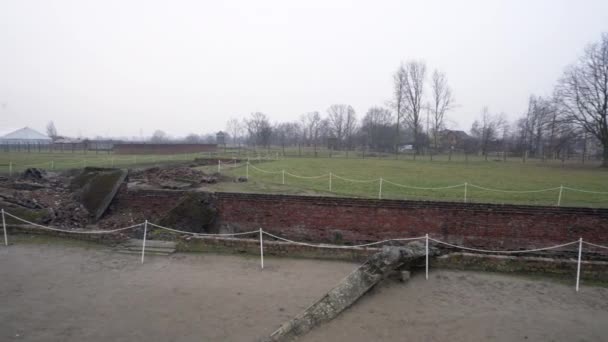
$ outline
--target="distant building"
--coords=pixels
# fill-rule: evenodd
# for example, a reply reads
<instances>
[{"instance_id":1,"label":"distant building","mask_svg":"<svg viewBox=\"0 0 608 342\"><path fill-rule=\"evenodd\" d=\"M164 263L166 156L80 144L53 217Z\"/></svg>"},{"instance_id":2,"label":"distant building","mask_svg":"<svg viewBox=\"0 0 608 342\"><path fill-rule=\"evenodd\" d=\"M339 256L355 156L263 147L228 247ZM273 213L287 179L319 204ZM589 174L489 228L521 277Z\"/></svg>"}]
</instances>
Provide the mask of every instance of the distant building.
<instances>
[{"instance_id":1,"label":"distant building","mask_svg":"<svg viewBox=\"0 0 608 342\"><path fill-rule=\"evenodd\" d=\"M49 137L39 132L28 127L25 127L0 137L0 144L11 145L48 145L52 143L52 139Z\"/></svg>"},{"instance_id":2,"label":"distant building","mask_svg":"<svg viewBox=\"0 0 608 342\"><path fill-rule=\"evenodd\" d=\"M216 144L219 145L226 145L226 133L222 131L220 131L216 133Z\"/></svg>"},{"instance_id":3,"label":"distant building","mask_svg":"<svg viewBox=\"0 0 608 342\"><path fill-rule=\"evenodd\" d=\"M458 130L446 130L439 131L439 149L443 150L456 149L464 149L468 140L472 139L466 132Z\"/></svg>"}]
</instances>

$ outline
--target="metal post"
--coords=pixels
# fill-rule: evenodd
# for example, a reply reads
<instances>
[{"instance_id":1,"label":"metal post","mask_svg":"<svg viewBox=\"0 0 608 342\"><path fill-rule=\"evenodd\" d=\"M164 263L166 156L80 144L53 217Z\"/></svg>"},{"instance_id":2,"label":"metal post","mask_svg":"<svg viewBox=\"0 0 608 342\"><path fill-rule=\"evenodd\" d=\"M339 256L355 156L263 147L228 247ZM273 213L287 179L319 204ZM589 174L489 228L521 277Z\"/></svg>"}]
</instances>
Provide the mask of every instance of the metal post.
<instances>
[{"instance_id":1,"label":"metal post","mask_svg":"<svg viewBox=\"0 0 608 342\"><path fill-rule=\"evenodd\" d=\"M264 262L263 243L263 232L262 228L259 228L259 233L260 251L260 255L261 269L265 268L264 267Z\"/></svg>"},{"instance_id":2,"label":"metal post","mask_svg":"<svg viewBox=\"0 0 608 342\"><path fill-rule=\"evenodd\" d=\"M558 197L557 206L559 207L561 204L562 195L563 189L563 185L560 185L559 193Z\"/></svg>"},{"instance_id":3,"label":"metal post","mask_svg":"<svg viewBox=\"0 0 608 342\"><path fill-rule=\"evenodd\" d=\"M8 246L7 233L5 218L4 208L3 210L2 208L1 212L4 235L4 238L5 246Z\"/></svg>"},{"instance_id":4,"label":"metal post","mask_svg":"<svg viewBox=\"0 0 608 342\"><path fill-rule=\"evenodd\" d=\"M144 225L144 230L142 248L141 262L142 264L144 263L145 249L146 244L147 228L148 222L146 219Z\"/></svg>"},{"instance_id":5,"label":"metal post","mask_svg":"<svg viewBox=\"0 0 608 342\"><path fill-rule=\"evenodd\" d=\"M378 199L381 199L382 197L382 186L383 180L381 176L380 180L379 187Z\"/></svg>"},{"instance_id":6,"label":"metal post","mask_svg":"<svg viewBox=\"0 0 608 342\"><path fill-rule=\"evenodd\" d=\"M282 184L285 185L285 170L282 170Z\"/></svg>"},{"instance_id":7,"label":"metal post","mask_svg":"<svg viewBox=\"0 0 608 342\"><path fill-rule=\"evenodd\" d=\"M583 237L579 238L579 242L578 261L577 267L576 286L576 292L580 291L579 290L580 272L581 268L581 264L582 248L583 240L582 238Z\"/></svg>"},{"instance_id":8,"label":"metal post","mask_svg":"<svg viewBox=\"0 0 608 342\"><path fill-rule=\"evenodd\" d=\"M464 203L467 203L467 192L468 184L469 183L465 182L464 187Z\"/></svg>"},{"instance_id":9,"label":"metal post","mask_svg":"<svg viewBox=\"0 0 608 342\"><path fill-rule=\"evenodd\" d=\"M332 174L333 173L329 172L329 190L331 193L332 189Z\"/></svg>"},{"instance_id":10,"label":"metal post","mask_svg":"<svg viewBox=\"0 0 608 342\"><path fill-rule=\"evenodd\" d=\"M427 233L425 236L425 248L426 264L425 275L427 280L428 280L429 262L429 238Z\"/></svg>"}]
</instances>

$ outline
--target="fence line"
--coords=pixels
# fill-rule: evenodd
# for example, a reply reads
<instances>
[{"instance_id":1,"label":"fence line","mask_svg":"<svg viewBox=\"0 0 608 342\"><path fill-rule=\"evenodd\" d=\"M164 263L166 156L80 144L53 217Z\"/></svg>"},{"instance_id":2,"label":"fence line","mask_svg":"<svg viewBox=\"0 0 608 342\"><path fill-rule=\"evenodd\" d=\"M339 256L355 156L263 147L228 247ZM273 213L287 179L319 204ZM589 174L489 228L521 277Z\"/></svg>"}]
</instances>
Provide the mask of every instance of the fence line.
<instances>
[{"instance_id":1,"label":"fence line","mask_svg":"<svg viewBox=\"0 0 608 342\"><path fill-rule=\"evenodd\" d=\"M249 165L252 169L269 174L283 174L282 184L285 184L284 175L286 174L294 178L309 179L319 179L329 176L329 191L333 193L332 184L332 178L336 178L344 181L356 183L370 183L379 182L378 197L380 200L382 197L382 189L383 183L387 183L391 185L406 189L431 191L452 189L464 187L463 202L468 202L470 194L467 187L470 187L485 191L515 194L522 194L541 193L553 191L559 191L556 203L560 207L565 190L571 190L586 193L608 195L608 192L591 191L587 190L574 188L561 185L558 187L530 190L514 190L490 188L467 182L458 184L439 187L421 187L397 183L389 180L383 177L367 180L357 179L353 179L341 176L331 172L317 176L303 176L291 173L285 170L277 171L268 171L255 166L247 162L247 179L249 179Z\"/></svg>"},{"instance_id":2,"label":"fence line","mask_svg":"<svg viewBox=\"0 0 608 342\"><path fill-rule=\"evenodd\" d=\"M5 246L8 246L7 232L5 216L7 215L20 221L42 229L68 233L85 234L108 234L135 228L143 225L144 231L142 242L141 261L143 265L145 258L145 252L148 228L148 225L158 228L178 233L187 234L195 236L213 236L217 237L246 235L255 234L259 234L260 256L260 265L263 270L264 264L263 236L264 234L278 240L294 244L316 248L339 249L359 249L395 241L406 241L425 240L425 276L428 280L429 262L429 241L450 247L465 250L484 253L511 254L522 253L527 253L557 249L576 244L578 244L578 253L576 279L576 292L579 292L580 275L582 260L582 256L583 244L601 248L608 249L608 246L605 246L584 241L581 237L576 241L546 247L524 250L490 250L474 248L452 244L436 239L432 238L427 234L421 237L403 238L394 238L363 244L347 246L343 245L321 244L314 244L296 241L280 237L280 236L266 232L261 228L258 230L236 233L214 234L206 234L183 231L151 223L146 220L142 223L140 223L127 227L110 230L84 231L66 230L37 224L21 218L9 213L2 209L1 212L4 234Z\"/></svg>"}]
</instances>

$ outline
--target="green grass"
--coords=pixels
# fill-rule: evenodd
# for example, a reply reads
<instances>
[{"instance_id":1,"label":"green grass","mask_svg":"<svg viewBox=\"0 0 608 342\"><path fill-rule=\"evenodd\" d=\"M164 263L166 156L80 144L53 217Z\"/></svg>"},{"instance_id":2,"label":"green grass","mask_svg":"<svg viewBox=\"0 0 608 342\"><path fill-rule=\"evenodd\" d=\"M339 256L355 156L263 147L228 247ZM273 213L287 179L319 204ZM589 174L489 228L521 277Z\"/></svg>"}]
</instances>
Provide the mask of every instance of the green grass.
<instances>
[{"instance_id":1,"label":"green grass","mask_svg":"<svg viewBox=\"0 0 608 342\"><path fill-rule=\"evenodd\" d=\"M153 155L118 155L114 154L89 152L85 154L83 153L36 153L16 152L7 153L0 153L0 174L9 174L11 167L13 173L21 172L29 167L36 167L48 170L56 170L77 169L86 166L109 167L128 167L149 166L179 162L190 161L198 157L204 157L208 155L206 154Z\"/></svg>"},{"instance_id":2,"label":"green grass","mask_svg":"<svg viewBox=\"0 0 608 342\"><path fill-rule=\"evenodd\" d=\"M429 156L418 156L415 161L411 155L401 155L398 161L392 156L383 156L355 158L354 152L349 153L348 159L345 152L331 154L332 158L320 153L318 158L287 158L276 161L268 160L276 157L276 148L269 153L265 150L253 151L241 150L240 159L251 158L253 165L267 171L280 172L276 174L267 174L250 167L249 182L244 183L224 182L208 187L212 190L245 192L340 196L378 198L379 182L359 183L341 180L337 176L353 179L368 180L383 178L382 198L419 200L464 201L464 186L451 189L427 190L401 188L387 182L417 187L442 187L467 183L489 188L520 191L554 188L563 186L593 191L608 192L608 171L598 167L596 163L582 164L578 161L548 161L528 160L525 164L519 159L511 158L505 163L495 156L486 161L478 156L467 156L468 161L461 155L454 155L451 162L444 156L435 156L431 162ZM7 174L11 162L14 174L33 164L45 169L51 169L51 160L55 170L78 168L85 166L144 167L192 160L197 157L210 157L209 153L181 155L119 155L90 152L86 154L60 153L5 153L0 153L0 173ZM557 205L559 190L536 193L505 193L489 191L467 186L467 202L479 202L548 205ZM608 194L592 194L563 190L561 206L608 207ZM232 177L245 176L244 162L235 167L230 163L223 166L222 173ZM328 176L317 179L300 179L285 174L285 184L282 184L282 170L299 176L316 176L332 172L332 188L330 192ZM224 158L239 157L238 150L228 150L219 155ZM210 173L217 172L217 165L200 168ZM256 162L259 154L261 162Z\"/></svg>"},{"instance_id":3,"label":"green grass","mask_svg":"<svg viewBox=\"0 0 608 342\"><path fill-rule=\"evenodd\" d=\"M454 201L464 202L464 186L451 189L427 190L401 188L385 181L389 181L407 186L435 188L467 183L489 188L506 190L525 191L552 188L563 186L594 191L608 191L608 171L593 165L565 164L558 162L531 162L524 164L519 161L483 161L457 162L418 160L317 158L292 158L283 160L255 163L249 167L249 183L220 183L213 188L217 190L272 193L332 195L377 198L379 191L379 181L367 183L359 183L342 180L336 176L353 179L368 180L383 178L382 198ZM479 202L545 205L557 205L559 189L537 193L506 193L482 190L469 185L467 189L467 202ZM564 190L562 194L561 206L569 206L608 207L608 194L591 194ZM332 172L332 192L329 191L329 176L318 179L300 179L285 174L285 184L283 185L282 170L299 176L316 176ZM242 165L238 167L224 168L222 173L234 177L245 176L246 168ZM217 167L203 167L204 171L213 172L217 171ZM278 172L277 174L269 174L256 170L253 166L267 171Z\"/></svg>"}]
</instances>

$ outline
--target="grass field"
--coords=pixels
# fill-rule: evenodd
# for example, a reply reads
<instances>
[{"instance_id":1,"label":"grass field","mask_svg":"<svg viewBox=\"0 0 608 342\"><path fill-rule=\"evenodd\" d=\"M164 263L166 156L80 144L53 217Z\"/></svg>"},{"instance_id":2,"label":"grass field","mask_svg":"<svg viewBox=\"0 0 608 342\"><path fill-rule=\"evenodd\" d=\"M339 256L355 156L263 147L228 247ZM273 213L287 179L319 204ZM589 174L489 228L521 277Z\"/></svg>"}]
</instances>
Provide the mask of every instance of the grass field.
<instances>
[{"instance_id":1,"label":"grass field","mask_svg":"<svg viewBox=\"0 0 608 342\"><path fill-rule=\"evenodd\" d=\"M383 179L381 197L385 199L405 199L465 201L465 183L467 202L514 203L519 204L552 205L573 206L608 207L608 171L600 168L595 164L582 164L577 161L566 162L529 160L526 164L517 159L510 159L506 162L491 157L488 162L478 157L469 156L467 161L456 155L451 162L444 156L436 156L433 161L420 156L415 160L410 156L375 158L353 158L352 153L348 158L343 154L334 154L332 158L287 158L275 161L266 159L276 158L276 152L262 155L258 163L256 152L249 152L252 163L249 169L249 183L222 182L210 188L214 190L295 194L306 194L378 198L380 190L379 177ZM138 167L192 160L197 157L210 157L210 154L156 155L119 155L89 152L85 154L63 153L0 153L0 173L8 174L11 167L13 173L21 172L29 166L58 170L89 166L112 167ZM235 177L247 175L244 161L235 167L232 163L224 165L222 173ZM218 171L216 165L201 168L210 173ZM238 157L238 154L229 152L219 155L224 158ZM581 192L568 189L568 187L594 192L607 192L603 194ZM492 189L508 191L506 192L485 190L475 186ZM415 189L445 187L456 186L446 189ZM342 178L366 181L358 182L346 180ZM544 189L553 189L539 192L527 192ZM316 178L299 178L291 175L303 177L320 177ZM559 196L562 184L565 188ZM332 173L330 188L329 172ZM242 153L242 159L248 154ZM283 169L285 174L283 184Z\"/></svg>"},{"instance_id":2,"label":"grass field","mask_svg":"<svg viewBox=\"0 0 608 342\"><path fill-rule=\"evenodd\" d=\"M389 159L358 159L292 158L276 161L269 161L252 164L249 168L249 182L232 184L221 183L217 186L218 190L258 192L338 195L377 198L380 190L379 177L383 177L382 190L382 198L460 201L464 201L465 191L464 182L468 183L466 189L468 202L510 203L544 205L557 205L561 186L597 192L606 192L606 194L593 194L566 189L562 190L561 206L580 206L603 207L608 206L608 171L591 165L548 163L533 163L486 161L465 162L395 160ZM242 165L238 167L224 168L223 173L233 176L246 176L246 166ZM407 186L422 188L434 188L461 185L453 188L433 190L400 187L389 182ZM474 186L514 192L505 192L484 190ZM548 191L519 193L518 191L532 191L552 188ZM292 176L312 177L325 175L319 178L305 179ZM355 180L369 180L369 182L354 182L343 178ZM333 173L329 192L329 172ZM206 167L206 171L216 171L218 168ZM285 174L283 183L283 169Z\"/></svg>"}]
</instances>

